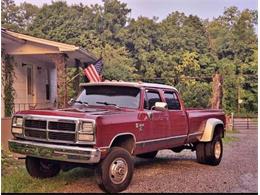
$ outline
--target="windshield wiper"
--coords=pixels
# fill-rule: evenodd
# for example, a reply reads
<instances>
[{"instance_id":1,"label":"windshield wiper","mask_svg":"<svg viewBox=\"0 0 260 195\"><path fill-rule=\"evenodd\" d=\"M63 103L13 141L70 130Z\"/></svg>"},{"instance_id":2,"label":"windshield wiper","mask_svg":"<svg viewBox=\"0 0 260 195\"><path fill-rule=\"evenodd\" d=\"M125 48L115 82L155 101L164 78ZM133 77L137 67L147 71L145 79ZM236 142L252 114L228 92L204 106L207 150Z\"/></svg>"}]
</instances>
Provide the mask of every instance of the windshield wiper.
<instances>
[{"instance_id":1,"label":"windshield wiper","mask_svg":"<svg viewBox=\"0 0 260 195\"><path fill-rule=\"evenodd\" d=\"M83 104L88 106L88 102L81 101L77 100L73 100L73 103L78 103Z\"/></svg>"},{"instance_id":2,"label":"windshield wiper","mask_svg":"<svg viewBox=\"0 0 260 195\"><path fill-rule=\"evenodd\" d=\"M101 104L106 105L113 106L119 109L121 108L117 105L113 103L105 102L96 102L97 104Z\"/></svg>"}]
</instances>

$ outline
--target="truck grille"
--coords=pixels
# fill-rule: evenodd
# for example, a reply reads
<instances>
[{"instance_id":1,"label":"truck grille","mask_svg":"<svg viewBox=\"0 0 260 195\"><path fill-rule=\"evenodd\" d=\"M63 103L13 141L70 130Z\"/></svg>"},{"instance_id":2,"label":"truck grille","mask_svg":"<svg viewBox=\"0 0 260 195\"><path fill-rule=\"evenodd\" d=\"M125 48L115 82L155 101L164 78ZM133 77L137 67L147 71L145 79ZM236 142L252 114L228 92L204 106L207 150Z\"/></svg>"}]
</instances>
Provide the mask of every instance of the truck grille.
<instances>
[{"instance_id":1,"label":"truck grille","mask_svg":"<svg viewBox=\"0 0 260 195\"><path fill-rule=\"evenodd\" d=\"M24 126L24 135L26 138L46 141L61 142L75 143L76 141L76 121L71 120L59 121L40 120L38 119L25 119Z\"/></svg>"},{"instance_id":2,"label":"truck grille","mask_svg":"<svg viewBox=\"0 0 260 195\"><path fill-rule=\"evenodd\" d=\"M50 130L58 130L69 131L73 131L71 132L75 131L75 125L77 124L73 123L69 123L57 122L49 122L48 127Z\"/></svg>"}]
</instances>

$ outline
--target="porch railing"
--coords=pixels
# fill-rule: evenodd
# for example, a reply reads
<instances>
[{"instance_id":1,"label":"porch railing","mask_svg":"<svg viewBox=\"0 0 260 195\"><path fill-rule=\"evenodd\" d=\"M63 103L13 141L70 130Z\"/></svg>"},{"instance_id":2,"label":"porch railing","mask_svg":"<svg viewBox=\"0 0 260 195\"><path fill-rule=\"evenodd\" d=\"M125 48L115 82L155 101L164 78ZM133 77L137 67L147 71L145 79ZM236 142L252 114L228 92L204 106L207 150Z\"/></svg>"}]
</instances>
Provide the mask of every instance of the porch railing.
<instances>
[{"instance_id":1,"label":"porch railing","mask_svg":"<svg viewBox=\"0 0 260 195\"><path fill-rule=\"evenodd\" d=\"M24 110L42 109L43 108L54 108L55 106L55 104L50 102L38 102L36 103L15 103L14 106L13 113Z\"/></svg>"}]
</instances>

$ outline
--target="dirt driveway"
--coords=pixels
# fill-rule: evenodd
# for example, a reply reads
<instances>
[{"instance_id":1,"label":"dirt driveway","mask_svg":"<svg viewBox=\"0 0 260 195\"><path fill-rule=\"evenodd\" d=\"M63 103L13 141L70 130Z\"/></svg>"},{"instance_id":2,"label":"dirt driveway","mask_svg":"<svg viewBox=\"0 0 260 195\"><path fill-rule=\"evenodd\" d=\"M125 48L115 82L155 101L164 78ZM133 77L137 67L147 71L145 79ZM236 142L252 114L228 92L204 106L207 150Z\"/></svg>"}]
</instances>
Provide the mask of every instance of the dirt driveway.
<instances>
[{"instance_id":1,"label":"dirt driveway","mask_svg":"<svg viewBox=\"0 0 260 195\"><path fill-rule=\"evenodd\" d=\"M138 158L135 159L135 170L133 180L129 187L125 192L257 192L257 181L258 177L257 172L257 129L252 130L245 130L235 134L230 135L239 139L236 141L224 144L224 153L222 161L219 166L211 166L199 164L196 161L196 157L195 152L185 151L178 154L167 150L160 151L157 155L156 159L152 160L145 160ZM95 182L92 170L87 170L83 170L86 176L82 177L74 182L59 189L57 192L101 192Z\"/></svg>"}]
</instances>

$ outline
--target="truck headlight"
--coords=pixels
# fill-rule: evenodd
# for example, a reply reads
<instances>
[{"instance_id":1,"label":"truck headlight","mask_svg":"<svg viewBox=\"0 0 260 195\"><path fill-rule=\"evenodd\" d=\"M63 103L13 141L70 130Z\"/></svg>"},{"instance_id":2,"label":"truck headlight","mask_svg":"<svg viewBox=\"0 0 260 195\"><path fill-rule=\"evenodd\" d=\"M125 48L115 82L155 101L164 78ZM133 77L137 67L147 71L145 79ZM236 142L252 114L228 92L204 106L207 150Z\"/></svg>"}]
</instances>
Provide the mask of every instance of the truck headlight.
<instances>
[{"instance_id":1,"label":"truck headlight","mask_svg":"<svg viewBox=\"0 0 260 195\"><path fill-rule=\"evenodd\" d=\"M14 118L13 116L12 126L15 127L22 127L23 125L23 117L21 117L15 116Z\"/></svg>"},{"instance_id":2,"label":"truck headlight","mask_svg":"<svg viewBox=\"0 0 260 195\"><path fill-rule=\"evenodd\" d=\"M94 135L84 134L80 133L78 137L78 140L81 141L94 141Z\"/></svg>"},{"instance_id":3,"label":"truck headlight","mask_svg":"<svg viewBox=\"0 0 260 195\"><path fill-rule=\"evenodd\" d=\"M14 115L12 122L12 133L15 134L22 134L23 132L22 128L23 126L23 117L15 116Z\"/></svg>"},{"instance_id":4,"label":"truck headlight","mask_svg":"<svg viewBox=\"0 0 260 195\"><path fill-rule=\"evenodd\" d=\"M94 124L91 122L82 122L82 127L81 131L85 133L92 134L94 133Z\"/></svg>"},{"instance_id":5,"label":"truck headlight","mask_svg":"<svg viewBox=\"0 0 260 195\"><path fill-rule=\"evenodd\" d=\"M94 123L90 122L82 122L80 130L78 136L78 140L81 141L94 141Z\"/></svg>"}]
</instances>

